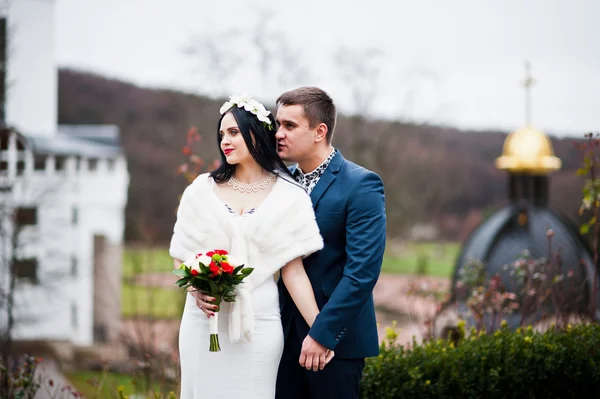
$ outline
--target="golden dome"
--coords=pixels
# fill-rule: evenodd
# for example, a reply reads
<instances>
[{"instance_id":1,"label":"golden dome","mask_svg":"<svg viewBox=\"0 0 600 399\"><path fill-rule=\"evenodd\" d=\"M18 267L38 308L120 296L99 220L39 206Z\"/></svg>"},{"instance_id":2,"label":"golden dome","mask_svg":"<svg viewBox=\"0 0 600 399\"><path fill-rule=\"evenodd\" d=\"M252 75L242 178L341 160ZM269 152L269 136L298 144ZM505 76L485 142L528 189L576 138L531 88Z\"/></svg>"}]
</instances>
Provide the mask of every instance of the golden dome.
<instances>
[{"instance_id":1,"label":"golden dome","mask_svg":"<svg viewBox=\"0 0 600 399\"><path fill-rule=\"evenodd\" d=\"M504 143L502 156L498 157L495 163L497 168L516 173L539 174L546 174L561 168L561 160L554 155L553 147L550 139L542 132L530 127L523 127L508 135Z\"/></svg>"}]
</instances>

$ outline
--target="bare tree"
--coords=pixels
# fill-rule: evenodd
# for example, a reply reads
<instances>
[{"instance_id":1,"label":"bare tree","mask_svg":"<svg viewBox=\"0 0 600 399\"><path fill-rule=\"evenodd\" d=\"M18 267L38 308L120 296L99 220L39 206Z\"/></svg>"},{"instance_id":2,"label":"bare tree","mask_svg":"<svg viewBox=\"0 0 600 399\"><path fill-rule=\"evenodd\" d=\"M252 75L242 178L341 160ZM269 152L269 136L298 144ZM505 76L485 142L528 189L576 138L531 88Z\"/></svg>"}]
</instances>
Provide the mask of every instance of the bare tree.
<instances>
[{"instance_id":1,"label":"bare tree","mask_svg":"<svg viewBox=\"0 0 600 399\"><path fill-rule=\"evenodd\" d=\"M430 122L433 117L437 117L443 110L444 105L439 102L439 94L441 81L437 73L429 68L419 67L411 67L404 74L404 80L407 82L403 97L399 106L400 112L404 119L408 121L426 123Z\"/></svg>"},{"instance_id":2,"label":"bare tree","mask_svg":"<svg viewBox=\"0 0 600 399\"><path fill-rule=\"evenodd\" d=\"M192 38L184 48L184 52L196 61L195 70L201 78L200 85L200 91L214 97L220 97L229 93L237 67L239 69L240 59L239 53L236 49L239 38L239 31L236 29L229 29L223 32L198 35Z\"/></svg>"},{"instance_id":3,"label":"bare tree","mask_svg":"<svg viewBox=\"0 0 600 399\"><path fill-rule=\"evenodd\" d=\"M354 115L368 116L378 93L379 88L377 80L381 72L381 66L384 54L381 50L374 48L356 49L352 49L348 47L340 47L334 53L334 62L342 84L348 90L351 101L351 113Z\"/></svg>"},{"instance_id":4,"label":"bare tree","mask_svg":"<svg viewBox=\"0 0 600 399\"><path fill-rule=\"evenodd\" d=\"M206 33L193 37L185 47L184 52L196 61L195 73L199 74L202 78L201 92L217 97L229 94L236 79L243 74L245 78L245 84L251 83L249 76L258 75L256 80L261 86L260 91L261 95L277 96L281 92L297 85L308 83L312 76L309 68L301 53L297 51L283 32L275 28L272 22L277 15L274 11L264 8L259 8L255 13L255 20L248 34L242 34L241 30L231 29L219 32L210 30Z\"/></svg>"}]
</instances>

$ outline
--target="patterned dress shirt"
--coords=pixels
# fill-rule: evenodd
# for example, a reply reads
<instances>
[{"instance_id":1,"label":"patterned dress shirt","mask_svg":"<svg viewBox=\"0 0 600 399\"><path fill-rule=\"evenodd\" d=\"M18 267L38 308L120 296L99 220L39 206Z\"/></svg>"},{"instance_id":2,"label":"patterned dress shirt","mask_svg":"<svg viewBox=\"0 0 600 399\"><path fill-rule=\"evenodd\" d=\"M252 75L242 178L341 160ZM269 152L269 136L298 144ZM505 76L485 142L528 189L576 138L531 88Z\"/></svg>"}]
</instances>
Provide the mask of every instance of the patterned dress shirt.
<instances>
[{"instance_id":1,"label":"patterned dress shirt","mask_svg":"<svg viewBox=\"0 0 600 399\"><path fill-rule=\"evenodd\" d=\"M337 151L334 147L330 154L316 169L311 172L305 174L298 166L295 171L294 176L297 182L304 187L308 194L310 194L329 165L331 161L335 155Z\"/></svg>"}]
</instances>

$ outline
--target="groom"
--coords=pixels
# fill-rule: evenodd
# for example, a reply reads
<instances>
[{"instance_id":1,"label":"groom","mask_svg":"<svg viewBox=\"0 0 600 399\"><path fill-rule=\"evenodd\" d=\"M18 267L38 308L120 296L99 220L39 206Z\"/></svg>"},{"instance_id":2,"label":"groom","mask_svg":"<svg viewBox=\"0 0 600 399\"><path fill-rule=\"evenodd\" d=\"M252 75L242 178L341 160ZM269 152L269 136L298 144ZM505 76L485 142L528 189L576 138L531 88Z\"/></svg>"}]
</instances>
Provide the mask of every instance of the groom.
<instances>
[{"instance_id":1,"label":"groom","mask_svg":"<svg viewBox=\"0 0 600 399\"><path fill-rule=\"evenodd\" d=\"M304 259L305 268L312 285L320 312L311 328L307 325L280 279L279 283L281 311L285 342L277 379L276 399L347 399L358 398L360 381L366 357L376 356L380 353L372 292L379 276L386 240L386 218L383 183L378 175L345 159L332 145L336 116L336 108L331 98L323 90L313 87L302 87L282 94L277 100L278 152L283 160L297 163L291 170L295 178L310 194L319 228L325 244L322 250ZM335 356L326 367L324 363L328 350L335 351Z\"/></svg>"}]
</instances>

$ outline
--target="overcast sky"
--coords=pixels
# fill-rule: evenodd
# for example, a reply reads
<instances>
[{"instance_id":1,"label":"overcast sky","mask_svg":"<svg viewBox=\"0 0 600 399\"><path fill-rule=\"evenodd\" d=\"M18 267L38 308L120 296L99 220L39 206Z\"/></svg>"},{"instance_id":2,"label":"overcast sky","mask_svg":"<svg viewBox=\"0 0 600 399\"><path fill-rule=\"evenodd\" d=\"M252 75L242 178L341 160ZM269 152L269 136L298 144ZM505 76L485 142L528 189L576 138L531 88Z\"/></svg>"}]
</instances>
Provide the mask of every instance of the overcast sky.
<instances>
[{"instance_id":1,"label":"overcast sky","mask_svg":"<svg viewBox=\"0 0 600 399\"><path fill-rule=\"evenodd\" d=\"M91 71L146 86L175 88L187 91L223 95L230 92L247 92L266 102L272 101L283 90L299 84L317 85L327 90L344 112L365 107L372 115L398 119L408 119L475 129L495 128L511 130L524 124L524 92L519 82L524 78L524 59L530 60L537 83L533 90L533 124L557 135L579 135L591 130L600 130L600 0L451 0L376 0L352 2L348 0L261 1L255 0L56 0L56 51L59 65ZM233 62L232 66L215 71L198 56L191 56L183 51L186 46L203 40L217 44L222 54ZM261 71L251 38L258 20L263 31L263 46L275 48L274 39L280 38L285 48L277 50L268 74ZM349 80L350 66L337 64L334 56L342 47L356 55L371 72L367 80L358 75ZM368 102L362 106L353 101L352 88L357 88ZM380 51L377 56L367 55L373 48ZM259 15L268 11L271 15L261 20Z\"/></svg>"}]
</instances>

